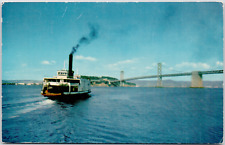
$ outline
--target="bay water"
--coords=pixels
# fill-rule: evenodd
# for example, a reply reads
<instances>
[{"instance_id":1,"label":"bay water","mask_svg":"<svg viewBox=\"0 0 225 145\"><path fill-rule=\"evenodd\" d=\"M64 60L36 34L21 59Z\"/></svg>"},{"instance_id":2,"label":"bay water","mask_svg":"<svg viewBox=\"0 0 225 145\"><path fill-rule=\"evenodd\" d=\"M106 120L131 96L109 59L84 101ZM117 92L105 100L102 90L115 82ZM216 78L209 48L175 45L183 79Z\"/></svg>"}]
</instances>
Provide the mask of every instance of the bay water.
<instances>
[{"instance_id":1,"label":"bay water","mask_svg":"<svg viewBox=\"0 0 225 145\"><path fill-rule=\"evenodd\" d=\"M43 96L40 94L41 86L24 86L2 85L2 138L3 142L14 143L218 143L222 142L223 132L223 88L143 88L137 87L133 88L125 87L92 87L91 97L84 99L80 99L71 101L53 100Z\"/></svg>"}]
</instances>

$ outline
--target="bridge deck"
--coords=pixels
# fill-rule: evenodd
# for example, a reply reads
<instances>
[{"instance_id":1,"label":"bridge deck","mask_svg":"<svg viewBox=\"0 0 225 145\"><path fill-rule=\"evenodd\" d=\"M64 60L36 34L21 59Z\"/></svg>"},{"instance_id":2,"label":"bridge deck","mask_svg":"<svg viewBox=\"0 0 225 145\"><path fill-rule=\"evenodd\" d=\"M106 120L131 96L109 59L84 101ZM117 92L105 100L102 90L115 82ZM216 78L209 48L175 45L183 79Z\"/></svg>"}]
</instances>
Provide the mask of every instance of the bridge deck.
<instances>
[{"instance_id":1,"label":"bridge deck","mask_svg":"<svg viewBox=\"0 0 225 145\"><path fill-rule=\"evenodd\" d=\"M181 76L185 76L192 75L192 72L188 72L184 73L177 73L171 74L155 75L146 76L134 77L121 80L111 81L113 82L124 81L133 80L140 79L151 78L166 77L170 77ZM213 70L211 71L195 71L198 72L200 74L216 74L223 73L223 70Z\"/></svg>"}]
</instances>

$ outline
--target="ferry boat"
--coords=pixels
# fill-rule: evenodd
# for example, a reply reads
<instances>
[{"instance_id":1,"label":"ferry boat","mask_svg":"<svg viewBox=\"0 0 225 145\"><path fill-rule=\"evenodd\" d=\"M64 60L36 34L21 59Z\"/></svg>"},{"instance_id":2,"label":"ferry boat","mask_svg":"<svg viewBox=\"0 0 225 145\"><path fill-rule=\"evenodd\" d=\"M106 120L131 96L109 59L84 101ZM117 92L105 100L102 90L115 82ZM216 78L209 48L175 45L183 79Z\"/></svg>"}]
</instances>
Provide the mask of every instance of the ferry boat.
<instances>
[{"instance_id":1,"label":"ferry boat","mask_svg":"<svg viewBox=\"0 0 225 145\"><path fill-rule=\"evenodd\" d=\"M74 70L73 72L72 68L73 54L70 54L69 57L69 70L65 70L65 69L57 71L57 75L56 77L48 78L44 78L43 81L43 85L41 93L43 96L52 97L58 97L71 96L86 95L91 92L90 86L91 88L90 82L89 80L80 78L77 74L77 76L72 75L74 74Z\"/></svg>"}]
</instances>

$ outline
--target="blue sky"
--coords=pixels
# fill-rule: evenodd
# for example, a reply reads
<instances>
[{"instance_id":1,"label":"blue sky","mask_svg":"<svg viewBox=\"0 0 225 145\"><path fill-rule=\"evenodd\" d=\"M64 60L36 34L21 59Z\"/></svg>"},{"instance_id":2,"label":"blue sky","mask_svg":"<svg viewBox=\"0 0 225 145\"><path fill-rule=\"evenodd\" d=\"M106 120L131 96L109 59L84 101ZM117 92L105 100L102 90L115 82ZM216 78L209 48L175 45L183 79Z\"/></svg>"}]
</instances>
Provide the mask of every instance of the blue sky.
<instances>
[{"instance_id":1,"label":"blue sky","mask_svg":"<svg viewBox=\"0 0 225 145\"><path fill-rule=\"evenodd\" d=\"M83 36L88 36L90 32L89 25L93 26L97 28L98 36L88 44L82 44L74 55L73 67L74 71L82 75L110 76L119 78L121 69L125 72L125 78L157 74L157 62L163 63L162 74L181 72L188 72L196 70L204 70L223 69L223 14L222 3L213 2L209 3L162 3L151 2L145 3L80 3L44 3L4 3L2 10L3 23L2 24L2 79L7 80L24 79L41 80L45 77L55 76L57 70L64 68L64 60L66 63L66 68L68 68L68 56L72 49ZM203 80L223 80L223 75L205 75ZM177 80L190 80L190 77L178 77L170 79Z\"/></svg>"}]
</instances>

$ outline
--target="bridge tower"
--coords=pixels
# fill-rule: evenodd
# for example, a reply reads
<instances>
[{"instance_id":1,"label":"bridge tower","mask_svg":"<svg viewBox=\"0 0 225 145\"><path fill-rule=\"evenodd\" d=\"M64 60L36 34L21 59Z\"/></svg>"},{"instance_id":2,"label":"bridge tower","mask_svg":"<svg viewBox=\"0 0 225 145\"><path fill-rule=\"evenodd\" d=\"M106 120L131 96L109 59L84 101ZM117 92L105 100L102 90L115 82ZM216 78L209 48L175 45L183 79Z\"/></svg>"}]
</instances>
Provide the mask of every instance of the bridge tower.
<instances>
[{"instance_id":1,"label":"bridge tower","mask_svg":"<svg viewBox=\"0 0 225 145\"><path fill-rule=\"evenodd\" d=\"M120 74L120 86L124 86L124 82L121 80L124 80L124 71L121 71Z\"/></svg>"},{"instance_id":2,"label":"bridge tower","mask_svg":"<svg viewBox=\"0 0 225 145\"><path fill-rule=\"evenodd\" d=\"M158 63L158 69L157 73L158 71L157 76L158 80L157 81L157 87L162 87L162 63Z\"/></svg>"},{"instance_id":3,"label":"bridge tower","mask_svg":"<svg viewBox=\"0 0 225 145\"><path fill-rule=\"evenodd\" d=\"M192 76L191 87L197 88L195 87L199 88L203 87L202 74L197 71L193 71L192 74Z\"/></svg>"}]
</instances>

